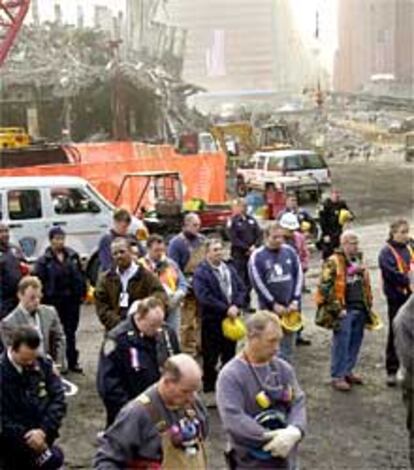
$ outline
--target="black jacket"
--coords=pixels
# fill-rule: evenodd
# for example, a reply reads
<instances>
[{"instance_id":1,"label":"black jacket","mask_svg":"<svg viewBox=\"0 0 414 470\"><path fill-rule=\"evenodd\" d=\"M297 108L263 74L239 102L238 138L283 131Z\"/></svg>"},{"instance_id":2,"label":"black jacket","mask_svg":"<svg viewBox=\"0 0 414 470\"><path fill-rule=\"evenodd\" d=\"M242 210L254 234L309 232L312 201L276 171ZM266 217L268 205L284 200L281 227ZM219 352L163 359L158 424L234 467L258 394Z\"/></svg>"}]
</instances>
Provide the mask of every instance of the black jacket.
<instances>
[{"instance_id":1,"label":"black jacket","mask_svg":"<svg viewBox=\"0 0 414 470\"><path fill-rule=\"evenodd\" d=\"M43 256L39 258L35 266L34 272L40 279L43 285L44 299L44 303L48 303L53 305L60 300L70 298L75 302L80 302L86 292L86 282L78 253L67 247L64 248L65 257L63 264L57 259L50 247L48 247Z\"/></svg>"},{"instance_id":2,"label":"black jacket","mask_svg":"<svg viewBox=\"0 0 414 470\"><path fill-rule=\"evenodd\" d=\"M229 230L231 245L231 253L233 257L243 257L248 258L250 254L249 251L250 247L259 245L262 237L261 230L258 223L254 217L247 215L244 217L240 215L236 215L231 218L230 223Z\"/></svg>"},{"instance_id":3,"label":"black jacket","mask_svg":"<svg viewBox=\"0 0 414 470\"><path fill-rule=\"evenodd\" d=\"M319 220L322 232L322 236L329 235L333 239L339 241L339 238L342 232L342 227L339 223L339 214L342 209L350 211L345 201L341 200L337 202L333 202L331 199L327 199L323 205L319 213Z\"/></svg>"},{"instance_id":4,"label":"black jacket","mask_svg":"<svg viewBox=\"0 0 414 470\"><path fill-rule=\"evenodd\" d=\"M0 454L5 462L5 469L32 469L33 454L25 443L24 436L29 430L40 428L45 432L48 444L51 445L58 436L62 420L66 412L66 407L63 387L60 378L54 373L51 361L45 358L39 357L32 368L26 370L20 374L9 359L5 351L0 358L1 421Z\"/></svg>"},{"instance_id":5,"label":"black jacket","mask_svg":"<svg viewBox=\"0 0 414 470\"><path fill-rule=\"evenodd\" d=\"M14 309L17 305L17 287L22 275L20 268L20 262L24 259L18 248L11 245L5 247L1 245L0 246L0 319L4 317Z\"/></svg>"},{"instance_id":6,"label":"black jacket","mask_svg":"<svg viewBox=\"0 0 414 470\"><path fill-rule=\"evenodd\" d=\"M179 346L177 337L174 331L165 325L157 338L146 337L138 330L132 317L130 316L109 332L104 341L100 354L97 376L97 391L107 407L113 411L118 412L127 402L141 393L160 378L160 368L168 357L179 352Z\"/></svg>"}]
</instances>

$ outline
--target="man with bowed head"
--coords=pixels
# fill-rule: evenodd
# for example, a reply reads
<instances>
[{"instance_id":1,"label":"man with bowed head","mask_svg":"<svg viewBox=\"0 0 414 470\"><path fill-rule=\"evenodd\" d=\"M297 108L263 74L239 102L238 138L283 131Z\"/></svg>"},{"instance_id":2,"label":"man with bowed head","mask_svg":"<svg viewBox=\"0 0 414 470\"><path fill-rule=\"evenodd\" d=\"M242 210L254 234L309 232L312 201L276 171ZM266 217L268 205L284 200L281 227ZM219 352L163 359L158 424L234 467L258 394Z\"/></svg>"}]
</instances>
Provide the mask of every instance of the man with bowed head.
<instances>
[{"instance_id":1,"label":"man with bowed head","mask_svg":"<svg viewBox=\"0 0 414 470\"><path fill-rule=\"evenodd\" d=\"M197 396L197 391L202 387L201 371L195 360L186 354L179 354L170 358L165 362L160 380L123 408L114 423L104 434L95 458L94 467L99 470L123 470L127 468L182 470L207 470L205 447L205 442L208 432L208 420L205 408Z\"/></svg>"},{"instance_id":2,"label":"man with bowed head","mask_svg":"<svg viewBox=\"0 0 414 470\"><path fill-rule=\"evenodd\" d=\"M229 439L230 449L227 455L230 469L266 469L293 469L296 456L297 446L303 437L306 430L305 396L298 383L293 369L288 363L276 356L283 334L278 317L271 312L259 311L246 320L247 334L246 345L239 355L226 364L219 374L217 386L217 404L224 429Z\"/></svg>"},{"instance_id":3,"label":"man with bowed head","mask_svg":"<svg viewBox=\"0 0 414 470\"><path fill-rule=\"evenodd\" d=\"M255 250L252 255L249 262L249 272L252 283L257 294L260 308L272 311L280 317L294 311L299 311L303 282L303 272L299 258L295 250L290 246L284 243L284 230L278 222L272 222L265 230L265 245ZM280 356L289 361L292 359L294 334L286 332L280 346Z\"/></svg>"}]
</instances>

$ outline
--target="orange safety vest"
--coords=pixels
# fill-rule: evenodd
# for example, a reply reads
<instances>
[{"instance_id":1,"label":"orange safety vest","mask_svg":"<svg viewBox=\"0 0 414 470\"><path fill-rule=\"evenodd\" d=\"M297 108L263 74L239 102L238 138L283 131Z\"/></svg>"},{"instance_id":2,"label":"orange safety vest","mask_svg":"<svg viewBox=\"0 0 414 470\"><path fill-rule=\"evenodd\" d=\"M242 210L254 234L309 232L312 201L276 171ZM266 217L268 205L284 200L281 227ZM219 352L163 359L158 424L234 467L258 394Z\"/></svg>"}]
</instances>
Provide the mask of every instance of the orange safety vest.
<instances>
[{"instance_id":1,"label":"orange safety vest","mask_svg":"<svg viewBox=\"0 0 414 470\"><path fill-rule=\"evenodd\" d=\"M414 249L410 245L406 245L410 255L410 262L408 265L403 258L391 244L387 242L387 245L394 257L396 261L397 267L399 272L403 274L407 274L411 271L414 271ZM409 293L409 289L403 288L400 290L407 295Z\"/></svg>"},{"instance_id":2,"label":"orange safety vest","mask_svg":"<svg viewBox=\"0 0 414 470\"><path fill-rule=\"evenodd\" d=\"M345 261L343 257L335 254L330 258L335 261L336 267L336 273L334 289L335 295L335 299L339 301L342 307L345 307L346 299L346 266ZM372 303L372 295L369 274L365 269L363 277L363 289L366 294L368 303L371 305ZM316 292L316 302L319 307L325 303L325 299L321 292L319 287Z\"/></svg>"},{"instance_id":3,"label":"orange safety vest","mask_svg":"<svg viewBox=\"0 0 414 470\"><path fill-rule=\"evenodd\" d=\"M177 291L178 282L178 278L179 278L177 270L169 263L161 272L156 272L152 263L148 259L144 257L139 260L140 264L153 273L157 275L162 285L166 286L173 292Z\"/></svg>"}]
</instances>

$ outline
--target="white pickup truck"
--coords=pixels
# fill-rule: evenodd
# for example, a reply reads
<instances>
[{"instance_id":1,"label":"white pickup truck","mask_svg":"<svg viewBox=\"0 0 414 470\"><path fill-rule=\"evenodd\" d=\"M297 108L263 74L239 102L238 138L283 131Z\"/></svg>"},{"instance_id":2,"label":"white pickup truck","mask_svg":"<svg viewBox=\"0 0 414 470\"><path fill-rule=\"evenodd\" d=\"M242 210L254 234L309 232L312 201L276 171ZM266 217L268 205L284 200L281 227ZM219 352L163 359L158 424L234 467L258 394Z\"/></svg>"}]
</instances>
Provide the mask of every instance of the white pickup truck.
<instances>
[{"instance_id":1,"label":"white pickup truck","mask_svg":"<svg viewBox=\"0 0 414 470\"><path fill-rule=\"evenodd\" d=\"M248 189L252 189L263 190L272 185L277 188L298 193L308 193L316 200L320 193L325 188L331 185L331 177L329 168L323 158L315 152L303 150L290 150L260 151L256 152L247 164L237 170L237 192L240 196L244 196Z\"/></svg>"}]
</instances>

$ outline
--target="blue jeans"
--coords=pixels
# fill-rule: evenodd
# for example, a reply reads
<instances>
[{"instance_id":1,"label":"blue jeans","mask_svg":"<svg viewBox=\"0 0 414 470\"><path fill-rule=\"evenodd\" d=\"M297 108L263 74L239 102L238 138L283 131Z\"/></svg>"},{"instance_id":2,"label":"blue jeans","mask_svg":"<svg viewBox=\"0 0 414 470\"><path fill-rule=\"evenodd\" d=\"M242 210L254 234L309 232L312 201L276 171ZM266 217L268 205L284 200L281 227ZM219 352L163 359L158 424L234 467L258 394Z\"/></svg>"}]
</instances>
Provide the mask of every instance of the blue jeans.
<instances>
[{"instance_id":1,"label":"blue jeans","mask_svg":"<svg viewBox=\"0 0 414 470\"><path fill-rule=\"evenodd\" d=\"M281 340L279 349L278 356L291 364L292 364L295 338L296 338L296 334L294 333L288 333L284 331L282 340Z\"/></svg>"},{"instance_id":2,"label":"blue jeans","mask_svg":"<svg viewBox=\"0 0 414 470\"><path fill-rule=\"evenodd\" d=\"M333 336L331 362L331 374L332 378L344 378L351 373L356 364L360 348L364 334L364 328L366 320L366 312L358 310L348 310L346 316L340 320L340 326L338 330L334 332Z\"/></svg>"}]
</instances>

